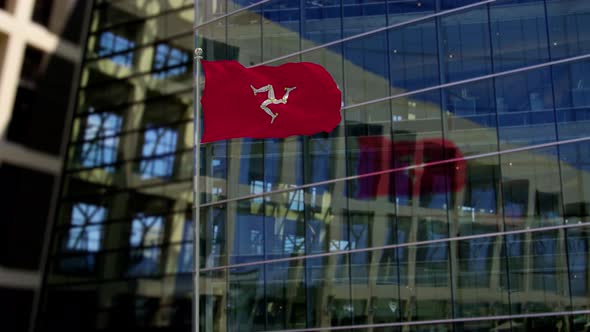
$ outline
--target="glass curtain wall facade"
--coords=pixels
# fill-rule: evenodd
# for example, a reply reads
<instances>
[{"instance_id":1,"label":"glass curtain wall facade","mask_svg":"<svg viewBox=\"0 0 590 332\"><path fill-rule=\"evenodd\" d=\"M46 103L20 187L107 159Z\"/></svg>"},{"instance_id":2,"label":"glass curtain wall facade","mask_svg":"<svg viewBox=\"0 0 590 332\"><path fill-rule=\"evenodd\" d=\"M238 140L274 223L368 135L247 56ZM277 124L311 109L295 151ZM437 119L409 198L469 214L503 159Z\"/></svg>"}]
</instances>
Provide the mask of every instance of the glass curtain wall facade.
<instances>
[{"instance_id":1,"label":"glass curtain wall facade","mask_svg":"<svg viewBox=\"0 0 590 332\"><path fill-rule=\"evenodd\" d=\"M283 139L221 141L203 146L203 184L201 282L201 330L206 331L503 331L582 331L589 322L588 233L590 130L588 121L590 102L590 1L467 1L463 0L367 1L346 0L322 1L274 0L257 2L242 1L198 1L196 35L207 60L236 59L246 66L277 65L287 62L310 61L326 67L343 91L343 121L333 133ZM318 182L398 168L396 172L327 183Z\"/></svg>"},{"instance_id":2,"label":"glass curtain wall facade","mask_svg":"<svg viewBox=\"0 0 590 332\"><path fill-rule=\"evenodd\" d=\"M584 331L590 324L590 22L590 2L583 0L339 0L197 1L196 17L192 2L96 1L65 173L58 222L53 231L52 251L41 305L40 330L190 330L192 290L192 52L195 43L203 49L206 60L234 59L247 66L305 61L321 64L330 72L343 92L343 121L332 133L282 139L238 139L201 145L200 176L200 331ZM366 177L362 175L392 169L396 171Z\"/></svg>"}]
</instances>

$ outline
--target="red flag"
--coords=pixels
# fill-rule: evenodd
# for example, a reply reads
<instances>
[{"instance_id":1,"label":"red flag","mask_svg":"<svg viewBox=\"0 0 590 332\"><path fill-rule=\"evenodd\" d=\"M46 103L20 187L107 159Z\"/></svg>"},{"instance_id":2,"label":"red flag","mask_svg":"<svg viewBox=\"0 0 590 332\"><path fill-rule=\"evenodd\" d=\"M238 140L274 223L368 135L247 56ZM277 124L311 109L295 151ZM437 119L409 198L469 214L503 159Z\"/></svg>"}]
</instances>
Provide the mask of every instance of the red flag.
<instances>
[{"instance_id":1,"label":"red flag","mask_svg":"<svg viewBox=\"0 0 590 332\"><path fill-rule=\"evenodd\" d=\"M246 68L236 61L202 61L205 74L205 87L201 102L203 107L204 123L203 143L219 140L244 137L257 138L280 138L296 135L309 135L324 131L329 133L340 123L341 93L332 77L323 67L312 63L290 63L275 67L265 66Z\"/></svg>"}]
</instances>

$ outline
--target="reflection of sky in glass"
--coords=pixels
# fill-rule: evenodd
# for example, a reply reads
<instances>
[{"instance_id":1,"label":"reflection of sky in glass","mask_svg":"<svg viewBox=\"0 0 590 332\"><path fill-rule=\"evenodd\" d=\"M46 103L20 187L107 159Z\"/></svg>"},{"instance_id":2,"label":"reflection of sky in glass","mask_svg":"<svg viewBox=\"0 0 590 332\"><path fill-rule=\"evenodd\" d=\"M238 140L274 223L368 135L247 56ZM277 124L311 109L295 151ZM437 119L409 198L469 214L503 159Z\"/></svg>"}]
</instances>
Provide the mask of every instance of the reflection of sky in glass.
<instances>
[{"instance_id":1,"label":"reflection of sky in glass","mask_svg":"<svg viewBox=\"0 0 590 332\"><path fill-rule=\"evenodd\" d=\"M348 250L349 248L349 241L343 240L334 240L330 241L330 251L335 251ZM354 247L354 242L353 245Z\"/></svg>"},{"instance_id":2,"label":"reflection of sky in glass","mask_svg":"<svg viewBox=\"0 0 590 332\"><path fill-rule=\"evenodd\" d=\"M162 229L163 222L162 217L158 216L150 216L138 215L132 222L132 229L130 239L130 245L134 247L143 246L158 245L161 240L163 228Z\"/></svg>"},{"instance_id":3,"label":"reflection of sky in glass","mask_svg":"<svg viewBox=\"0 0 590 332\"><path fill-rule=\"evenodd\" d=\"M115 137L100 138L107 136L112 136L116 134L120 131L122 120L121 116L111 113L96 113L88 115L84 136L85 143L82 146L81 160L83 165L87 167L93 167L106 164L113 164L116 160L117 150L119 138ZM105 170L112 171L113 167L106 167Z\"/></svg>"},{"instance_id":4,"label":"reflection of sky in glass","mask_svg":"<svg viewBox=\"0 0 590 332\"><path fill-rule=\"evenodd\" d=\"M162 70L155 73L153 76L157 78L164 78L183 74L187 72L187 66L189 58L187 53L175 48L173 48L165 44L159 44L156 48L154 57L153 68L155 70ZM171 68L163 71L166 68Z\"/></svg>"},{"instance_id":5,"label":"reflection of sky in glass","mask_svg":"<svg viewBox=\"0 0 590 332\"><path fill-rule=\"evenodd\" d=\"M134 263L127 272L127 275L131 276L148 275L157 273L161 250L161 244L163 236L163 218L160 216L147 216L139 213L132 221L131 227L130 244L131 247L142 247L131 251L131 255Z\"/></svg>"},{"instance_id":6,"label":"reflection of sky in glass","mask_svg":"<svg viewBox=\"0 0 590 332\"><path fill-rule=\"evenodd\" d=\"M173 154L155 158L152 157L164 154L171 154L176 150L177 132L174 130L167 128L149 128L145 131L144 138L144 142L142 150L142 157L151 159L145 159L140 162L140 170L142 178L163 177L172 176L175 156Z\"/></svg>"},{"instance_id":7,"label":"reflection of sky in glass","mask_svg":"<svg viewBox=\"0 0 590 332\"><path fill-rule=\"evenodd\" d=\"M291 191L288 193L289 209L296 211L303 211L304 207L304 193L302 189L294 191ZM298 187L295 185L290 185L291 188Z\"/></svg>"},{"instance_id":8,"label":"reflection of sky in glass","mask_svg":"<svg viewBox=\"0 0 590 332\"><path fill-rule=\"evenodd\" d=\"M123 37L107 31L100 34L98 56L105 56L113 53L120 52L133 48L135 45L135 43ZM131 66L133 61L133 52L128 52L123 54L119 54L109 57L114 63L125 66Z\"/></svg>"},{"instance_id":9,"label":"reflection of sky in glass","mask_svg":"<svg viewBox=\"0 0 590 332\"><path fill-rule=\"evenodd\" d=\"M106 216L106 209L100 206L82 203L78 203L73 206L72 210L71 225L73 226L69 231L66 246L69 249L79 250L84 251L95 252L100 249L100 245L102 225L101 224L104 220Z\"/></svg>"},{"instance_id":10,"label":"reflection of sky in glass","mask_svg":"<svg viewBox=\"0 0 590 332\"><path fill-rule=\"evenodd\" d=\"M259 180L255 180L251 182L250 186L250 190L251 194L255 194L256 195L261 194L265 191L264 188L264 182ZM270 196L265 196L267 197L257 197L252 199L253 204L254 203L258 203L259 204L263 202L263 200L270 201ZM266 191L271 191L272 189L272 183L266 183Z\"/></svg>"},{"instance_id":11,"label":"reflection of sky in glass","mask_svg":"<svg viewBox=\"0 0 590 332\"><path fill-rule=\"evenodd\" d=\"M305 239L301 236L297 236L293 234L289 234L285 236L284 241L284 245L283 249L285 253L292 253L294 252L299 253L303 252Z\"/></svg>"}]
</instances>

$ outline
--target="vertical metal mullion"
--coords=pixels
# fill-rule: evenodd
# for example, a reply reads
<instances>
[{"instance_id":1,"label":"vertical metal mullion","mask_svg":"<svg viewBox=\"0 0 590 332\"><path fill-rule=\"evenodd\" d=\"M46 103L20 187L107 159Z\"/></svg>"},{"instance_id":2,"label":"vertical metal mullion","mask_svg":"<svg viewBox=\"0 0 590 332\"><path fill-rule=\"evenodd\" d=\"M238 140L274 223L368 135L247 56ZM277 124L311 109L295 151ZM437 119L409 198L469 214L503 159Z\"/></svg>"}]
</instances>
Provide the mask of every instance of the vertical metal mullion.
<instances>
[{"instance_id":1,"label":"vertical metal mullion","mask_svg":"<svg viewBox=\"0 0 590 332\"><path fill-rule=\"evenodd\" d=\"M399 220L398 215L399 211L396 202L397 194L396 189L395 174L390 172L389 177L389 184L390 192L388 196L394 200L391 202L394 206L394 214L393 218L388 220L389 223L393 223L391 240L396 244L398 244L398 240ZM397 321L402 321L401 298L401 282L399 249L392 249L394 250L397 284L397 297L398 307L401 310L397 310ZM387 78L389 94L391 96L392 92L391 55L390 57L391 44L390 37L391 29L387 29L385 32L387 55L386 53ZM393 99L387 101L390 115L389 120L389 139L392 144L395 137L393 119ZM386 26L389 26L389 1L385 1L385 18ZM386 167L393 167L394 162L393 149L390 150L390 164ZM372 302L371 306L375 306Z\"/></svg>"},{"instance_id":2,"label":"vertical metal mullion","mask_svg":"<svg viewBox=\"0 0 590 332\"><path fill-rule=\"evenodd\" d=\"M572 275L570 268L570 259L568 243L568 229L564 229L564 238L563 242L566 259L565 258L568 283L568 287L570 307L573 311L572 284L571 286ZM561 163L562 165L561 150L560 144L555 147L557 155L558 173L560 188L560 194L561 202L560 206L562 211L562 224L565 224L565 215L566 211L565 206L565 199L563 187L563 177ZM553 73L553 65L548 68L550 77L554 120L555 140L559 142L559 128L558 124L559 122L556 109L557 108L556 99L555 87L554 83L555 81ZM543 0L546 33L547 49L550 62L552 58L551 50L550 33L547 2Z\"/></svg>"},{"instance_id":3,"label":"vertical metal mullion","mask_svg":"<svg viewBox=\"0 0 590 332\"><path fill-rule=\"evenodd\" d=\"M444 55L442 41L443 38L441 28L442 30L442 20L440 16L437 16L434 21L437 47L438 68L439 76L439 84L442 84L446 82L445 76ZM446 249L448 260L447 264L449 271L448 275L450 288L451 312L451 317L455 318L455 305L454 290L455 290L453 278L452 259L451 243L450 242L446 244ZM441 124L441 133L443 139L448 136L448 132L445 115L446 113L446 102L442 87L439 91L439 102L441 106L440 118ZM449 207L448 201L449 201L448 192L446 195L447 207L446 211L447 225L447 236L449 236L451 231ZM439 12L442 11L441 5L441 1L437 0L435 4L435 12ZM445 157L443 153L443 158Z\"/></svg>"},{"instance_id":4,"label":"vertical metal mullion","mask_svg":"<svg viewBox=\"0 0 590 332\"><path fill-rule=\"evenodd\" d=\"M506 231L506 227L505 212L503 207L504 193L503 177L502 158L502 154L499 153L497 157L499 178L498 181L498 189L499 193L496 196L498 200L496 208L501 211L502 224L501 222L502 231ZM510 271L508 239L506 235L502 236L503 242L502 246L504 250L505 254L504 258L507 288L506 290L508 297L508 314L512 315L512 289L510 277ZM498 113L497 97L496 78L492 78L493 100L495 109L497 149L498 153L501 151L500 134L500 117ZM491 5L487 4L488 10L489 42L491 61L492 73L496 73L496 66L494 55L491 13ZM499 257L501 265L502 257ZM512 327L512 320L510 324Z\"/></svg>"}]
</instances>

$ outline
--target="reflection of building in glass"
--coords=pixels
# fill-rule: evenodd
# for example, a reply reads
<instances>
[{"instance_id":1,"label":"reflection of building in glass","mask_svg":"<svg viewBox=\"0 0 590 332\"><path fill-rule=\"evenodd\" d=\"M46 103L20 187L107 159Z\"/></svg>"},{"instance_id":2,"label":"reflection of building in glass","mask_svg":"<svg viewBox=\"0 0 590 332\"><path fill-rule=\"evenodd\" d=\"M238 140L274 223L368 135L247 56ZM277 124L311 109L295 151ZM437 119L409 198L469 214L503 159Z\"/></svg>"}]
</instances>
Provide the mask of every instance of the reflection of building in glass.
<instances>
[{"instance_id":1,"label":"reflection of building in glass","mask_svg":"<svg viewBox=\"0 0 590 332\"><path fill-rule=\"evenodd\" d=\"M200 322L202 331L329 331L344 326L353 331L582 331L590 324L588 235L590 148L588 74L590 70L589 3L581 0L479 1L440 0L402 1L239 1L197 1L196 38L208 60L235 59L248 66L310 60L327 68L343 92L343 122L331 134L263 140L243 139L206 144L201 147L201 275ZM192 96L193 4L189 1L100 1L95 1L63 188L38 324L40 330L189 330L191 326L192 254ZM394 173L334 182L324 181L398 168ZM77 216L92 210L102 211L94 219ZM72 245L76 236L89 240L85 247ZM554 142L579 139L563 145Z\"/></svg>"}]
</instances>

